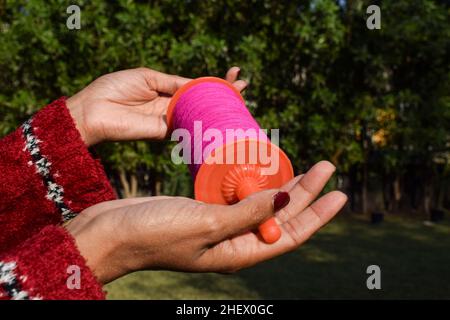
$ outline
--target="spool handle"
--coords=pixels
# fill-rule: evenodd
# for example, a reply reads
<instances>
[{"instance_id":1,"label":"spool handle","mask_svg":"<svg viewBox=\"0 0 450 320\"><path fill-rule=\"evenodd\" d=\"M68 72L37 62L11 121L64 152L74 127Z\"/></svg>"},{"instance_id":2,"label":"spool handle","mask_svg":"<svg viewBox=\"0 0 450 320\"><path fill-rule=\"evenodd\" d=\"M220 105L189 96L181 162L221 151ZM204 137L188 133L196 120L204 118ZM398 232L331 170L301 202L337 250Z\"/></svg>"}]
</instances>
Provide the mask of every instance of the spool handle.
<instances>
[{"instance_id":1,"label":"spool handle","mask_svg":"<svg viewBox=\"0 0 450 320\"><path fill-rule=\"evenodd\" d=\"M261 236L266 243L270 244L276 242L281 236L281 230L274 218L270 218L264 222L260 226L259 224L258 230ZM256 192L261 191L255 184L253 179L249 178L242 178L240 186L236 193L237 197L241 200L252 194Z\"/></svg>"}]
</instances>

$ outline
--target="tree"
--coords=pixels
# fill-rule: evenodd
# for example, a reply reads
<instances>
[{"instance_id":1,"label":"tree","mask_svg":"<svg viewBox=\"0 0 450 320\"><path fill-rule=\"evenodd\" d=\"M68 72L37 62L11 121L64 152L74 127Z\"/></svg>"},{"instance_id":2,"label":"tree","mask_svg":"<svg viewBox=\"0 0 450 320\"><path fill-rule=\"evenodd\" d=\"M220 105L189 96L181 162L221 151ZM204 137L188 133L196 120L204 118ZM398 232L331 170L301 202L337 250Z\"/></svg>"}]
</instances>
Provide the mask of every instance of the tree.
<instances>
[{"instance_id":1,"label":"tree","mask_svg":"<svg viewBox=\"0 0 450 320\"><path fill-rule=\"evenodd\" d=\"M72 95L100 75L117 70L143 66L191 77L207 75L222 76L230 65L239 65L250 85L245 95L248 106L263 128L281 128L281 147L287 152L297 172L302 172L319 159L331 159L338 167L337 177L332 183L347 190L351 197L351 208L360 213L382 208L388 211L408 210L412 208L428 211L432 207L443 206L449 198L450 69L448 59L450 48L450 6L448 2L431 0L353 1L313 0L299 1L239 0L209 1L77 1L81 11L81 30L69 30L66 26L66 2L61 0L45 1L0 1L0 134L5 135L16 127L33 112L60 95ZM170 161L170 143L133 142L117 144L107 144L97 148L118 191L123 196L133 196L139 193L192 195L192 183L185 165L177 166ZM380 6L382 14L381 29L368 30L366 7L374 4ZM381 203L371 200L382 196Z\"/></svg>"}]
</instances>

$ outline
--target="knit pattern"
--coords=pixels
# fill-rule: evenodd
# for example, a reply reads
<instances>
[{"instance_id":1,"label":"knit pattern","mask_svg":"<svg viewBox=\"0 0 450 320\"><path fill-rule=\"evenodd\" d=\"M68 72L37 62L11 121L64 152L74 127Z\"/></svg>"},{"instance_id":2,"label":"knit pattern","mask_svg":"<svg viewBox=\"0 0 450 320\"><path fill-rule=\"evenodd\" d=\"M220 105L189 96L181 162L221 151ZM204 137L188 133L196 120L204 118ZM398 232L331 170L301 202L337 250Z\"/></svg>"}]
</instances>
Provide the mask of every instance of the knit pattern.
<instances>
[{"instance_id":1,"label":"knit pattern","mask_svg":"<svg viewBox=\"0 0 450 320\"><path fill-rule=\"evenodd\" d=\"M40 140L34 135L32 127L32 118L31 118L23 124L22 128L25 140L25 147L24 151L27 150L30 154L32 158L32 162L36 168L36 172L42 177L44 185L47 187L47 193L46 198L49 200L54 202L61 214L64 222L73 218L77 215L64 203L64 188L55 182L54 179L50 173L51 164L45 156L41 154L39 146Z\"/></svg>"},{"instance_id":2,"label":"knit pattern","mask_svg":"<svg viewBox=\"0 0 450 320\"><path fill-rule=\"evenodd\" d=\"M38 112L14 132L0 140L0 299L104 299L104 294L101 287L79 253L73 238L59 224L74 217L85 209L97 203L115 199L115 195L99 161L93 157L85 145L66 106L65 98L60 98ZM81 289L69 289L66 282L68 277L67 268L74 265L81 269Z\"/></svg>"},{"instance_id":3,"label":"knit pattern","mask_svg":"<svg viewBox=\"0 0 450 320\"><path fill-rule=\"evenodd\" d=\"M100 284L86 265L86 261L79 253L75 245L74 240L61 226L48 226L13 250L0 255L0 261L3 261L9 271L5 275L5 279L9 280L8 285L0 287L0 299L36 299L55 300L104 299L105 295ZM80 270L80 289L73 288L67 284L71 274L67 272L70 266L77 266Z\"/></svg>"},{"instance_id":4,"label":"knit pattern","mask_svg":"<svg viewBox=\"0 0 450 320\"><path fill-rule=\"evenodd\" d=\"M21 284L15 272L16 266L17 266L15 262L7 262L7 263L0 261L0 286L3 290L5 292L6 296L13 300L29 300L30 298L28 292L21 289Z\"/></svg>"}]
</instances>

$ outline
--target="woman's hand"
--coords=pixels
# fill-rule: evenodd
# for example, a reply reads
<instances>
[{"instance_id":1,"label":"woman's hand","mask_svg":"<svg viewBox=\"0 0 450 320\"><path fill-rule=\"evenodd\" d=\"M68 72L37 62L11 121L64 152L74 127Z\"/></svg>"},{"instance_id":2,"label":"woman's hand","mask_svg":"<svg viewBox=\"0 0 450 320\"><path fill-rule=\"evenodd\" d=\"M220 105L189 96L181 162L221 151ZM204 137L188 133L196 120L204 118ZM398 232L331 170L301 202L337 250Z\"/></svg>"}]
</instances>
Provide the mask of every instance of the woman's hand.
<instances>
[{"instance_id":1,"label":"woman's hand","mask_svg":"<svg viewBox=\"0 0 450 320\"><path fill-rule=\"evenodd\" d=\"M155 197L118 200L99 204L85 210L67 226L68 231L75 237L78 248L101 283L107 283L123 275L134 271L146 269L162 269L195 272L232 272L255 264L295 249L325 224L342 208L346 201L346 196L338 191L331 192L313 202L335 170L334 166L323 160L310 169L305 175L297 177L281 188L282 193L273 198L281 190L268 190L257 193L234 205L212 205L181 197ZM252 230L275 214L282 231L282 237L275 244L266 244Z\"/></svg>"},{"instance_id":2,"label":"woman's hand","mask_svg":"<svg viewBox=\"0 0 450 320\"><path fill-rule=\"evenodd\" d=\"M112 141L150 139L163 139L167 133L167 125L165 119L165 115L171 98L178 88L191 79L166 74L146 68L129 69L105 75L97 79L81 91L67 100L67 105L84 142L89 146L108 140ZM247 84L243 81L238 79L240 68L234 67L227 72L226 80L232 83L240 91L244 90Z\"/></svg>"}]
</instances>

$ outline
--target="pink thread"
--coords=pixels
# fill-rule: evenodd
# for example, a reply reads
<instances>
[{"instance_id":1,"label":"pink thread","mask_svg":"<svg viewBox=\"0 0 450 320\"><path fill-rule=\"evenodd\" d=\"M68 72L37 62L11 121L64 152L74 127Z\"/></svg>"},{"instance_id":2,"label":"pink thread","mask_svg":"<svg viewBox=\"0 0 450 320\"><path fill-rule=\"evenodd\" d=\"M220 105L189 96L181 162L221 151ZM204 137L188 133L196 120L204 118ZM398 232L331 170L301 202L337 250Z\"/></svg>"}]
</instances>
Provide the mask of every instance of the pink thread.
<instances>
[{"instance_id":1,"label":"pink thread","mask_svg":"<svg viewBox=\"0 0 450 320\"><path fill-rule=\"evenodd\" d=\"M205 131L209 129L216 129L220 131L226 144L230 143L234 141L226 141L226 129L242 129L244 132L249 129L257 134L250 137L257 139L260 127L252 116L239 96L230 88L227 85L215 82L202 82L189 89L181 96L177 102L173 112L173 129L183 128L188 130L191 136L191 164L188 166L194 179L202 163L209 154L203 155L202 150L215 141L201 141L204 136ZM194 134L194 121L201 121L202 127L202 132L201 136ZM235 141L244 138L249 138L247 136L240 134L235 137ZM195 155L200 155L201 159L194 159ZM268 140L267 136L263 135L263 140ZM202 147L200 151L194 149Z\"/></svg>"}]
</instances>

